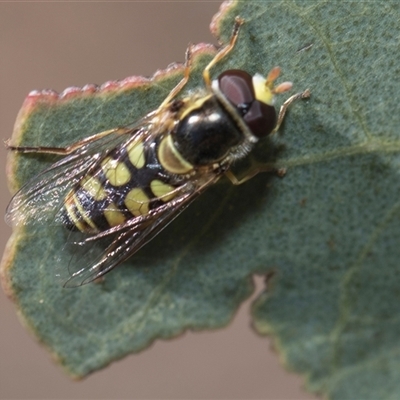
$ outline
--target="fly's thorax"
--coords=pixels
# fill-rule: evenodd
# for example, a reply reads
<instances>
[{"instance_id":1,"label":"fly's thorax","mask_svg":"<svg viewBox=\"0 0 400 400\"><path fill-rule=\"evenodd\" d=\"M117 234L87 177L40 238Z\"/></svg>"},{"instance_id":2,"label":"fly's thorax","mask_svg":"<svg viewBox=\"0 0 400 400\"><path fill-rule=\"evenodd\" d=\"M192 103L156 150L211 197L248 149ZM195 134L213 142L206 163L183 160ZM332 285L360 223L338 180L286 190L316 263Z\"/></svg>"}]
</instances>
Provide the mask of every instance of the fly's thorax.
<instances>
[{"instance_id":1,"label":"fly's thorax","mask_svg":"<svg viewBox=\"0 0 400 400\"><path fill-rule=\"evenodd\" d=\"M232 150L242 145L246 138L243 132L231 114L215 95L211 93L195 100L180 116L179 120L171 133L170 145L174 150L186 163L196 169L212 165L216 163L226 163Z\"/></svg>"}]
</instances>

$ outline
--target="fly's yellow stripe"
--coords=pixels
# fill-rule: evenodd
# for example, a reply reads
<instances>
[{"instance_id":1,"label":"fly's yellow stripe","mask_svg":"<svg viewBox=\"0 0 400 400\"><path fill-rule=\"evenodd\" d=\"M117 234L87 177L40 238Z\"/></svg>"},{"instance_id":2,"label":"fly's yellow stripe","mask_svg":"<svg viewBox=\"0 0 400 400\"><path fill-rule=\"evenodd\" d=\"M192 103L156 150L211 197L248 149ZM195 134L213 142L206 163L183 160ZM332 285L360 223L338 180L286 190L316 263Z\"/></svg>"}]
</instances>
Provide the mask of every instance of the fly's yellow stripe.
<instances>
[{"instance_id":1,"label":"fly's yellow stripe","mask_svg":"<svg viewBox=\"0 0 400 400\"><path fill-rule=\"evenodd\" d=\"M130 144L127 147L128 156L130 161L135 167L139 169L144 167L145 163L144 147L143 142L139 142L135 141Z\"/></svg>"},{"instance_id":2,"label":"fly's yellow stripe","mask_svg":"<svg viewBox=\"0 0 400 400\"><path fill-rule=\"evenodd\" d=\"M119 186L124 185L130 181L131 177L129 170L126 165L122 162L118 160L113 159L110 157L106 157L101 164L104 172L107 178L111 185L115 186Z\"/></svg>"},{"instance_id":3,"label":"fly's yellow stripe","mask_svg":"<svg viewBox=\"0 0 400 400\"><path fill-rule=\"evenodd\" d=\"M149 199L146 194L142 190L138 188L133 188L127 195L124 202L128 210L135 216L146 215L149 211Z\"/></svg>"},{"instance_id":4,"label":"fly's yellow stripe","mask_svg":"<svg viewBox=\"0 0 400 400\"><path fill-rule=\"evenodd\" d=\"M123 214L114 203L111 203L104 211L104 216L111 228L112 227L113 227L121 224L125 222L125 217Z\"/></svg>"},{"instance_id":5,"label":"fly's yellow stripe","mask_svg":"<svg viewBox=\"0 0 400 400\"><path fill-rule=\"evenodd\" d=\"M80 184L81 186L93 199L98 201L103 200L107 197L107 195L101 183L97 178L90 176L83 178Z\"/></svg>"},{"instance_id":6,"label":"fly's yellow stripe","mask_svg":"<svg viewBox=\"0 0 400 400\"><path fill-rule=\"evenodd\" d=\"M158 158L161 165L169 172L177 174L184 174L190 172L193 168L193 166L183 158L177 150L173 142L171 135L168 135L164 138L163 138L159 146L158 153Z\"/></svg>"},{"instance_id":7,"label":"fly's yellow stripe","mask_svg":"<svg viewBox=\"0 0 400 400\"><path fill-rule=\"evenodd\" d=\"M153 180L150 185L152 191L155 196L164 202L167 202L177 196L176 190L174 187L161 181L162 180Z\"/></svg>"}]
</instances>

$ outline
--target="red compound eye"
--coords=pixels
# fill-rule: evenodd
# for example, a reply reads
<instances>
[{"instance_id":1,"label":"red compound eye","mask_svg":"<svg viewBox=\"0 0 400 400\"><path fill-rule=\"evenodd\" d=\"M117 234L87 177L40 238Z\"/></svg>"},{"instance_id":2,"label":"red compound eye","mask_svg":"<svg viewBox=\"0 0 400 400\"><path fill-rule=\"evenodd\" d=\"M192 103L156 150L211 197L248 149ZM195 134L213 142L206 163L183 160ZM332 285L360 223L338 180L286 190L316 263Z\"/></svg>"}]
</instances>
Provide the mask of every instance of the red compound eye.
<instances>
[{"instance_id":1,"label":"red compound eye","mask_svg":"<svg viewBox=\"0 0 400 400\"><path fill-rule=\"evenodd\" d=\"M243 104L247 104L252 103L255 99L255 94L252 81L252 77L246 72L241 70L228 70L219 75L218 80L219 84L219 88L229 101L236 107Z\"/></svg>"},{"instance_id":2,"label":"red compound eye","mask_svg":"<svg viewBox=\"0 0 400 400\"><path fill-rule=\"evenodd\" d=\"M251 75L244 71L240 70L227 70L218 77L219 88L221 92L237 110L253 134L257 137L262 137L268 135L275 127L277 117L275 108L256 99Z\"/></svg>"}]
</instances>

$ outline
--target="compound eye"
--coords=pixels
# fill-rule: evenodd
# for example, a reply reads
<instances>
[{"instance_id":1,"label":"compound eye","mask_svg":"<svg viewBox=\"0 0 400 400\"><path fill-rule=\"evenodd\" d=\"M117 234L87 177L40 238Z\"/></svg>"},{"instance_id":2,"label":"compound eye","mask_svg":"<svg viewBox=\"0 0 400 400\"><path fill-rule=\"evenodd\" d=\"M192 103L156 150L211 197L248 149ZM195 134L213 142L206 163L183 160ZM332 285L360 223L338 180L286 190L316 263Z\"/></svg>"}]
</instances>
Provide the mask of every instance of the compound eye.
<instances>
[{"instance_id":1,"label":"compound eye","mask_svg":"<svg viewBox=\"0 0 400 400\"><path fill-rule=\"evenodd\" d=\"M251 75L244 71L240 70L227 70L218 77L219 88L221 92L237 110L253 134L259 138L266 136L271 133L275 126L277 118L275 109L274 107L256 99L253 79Z\"/></svg>"},{"instance_id":2,"label":"compound eye","mask_svg":"<svg viewBox=\"0 0 400 400\"><path fill-rule=\"evenodd\" d=\"M277 119L276 112L275 108L272 106L257 100L255 100L248 111L243 117L244 120L254 135L259 138L266 136L271 133L274 128L276 124Z\"/></svg>"},{"instance_id":3,"label":"compound eye","mask_svg":"<svg viewBox=\"0 0 400 400\"><path fill-rule=\"evenodd\" d=\"M218 80L219 88L221 92L233 105L239 109L246 109L255 99L255 94L253 86L252 78L247 72L240 70L227 70L219 75Z\"/></svg>"}]
</instances>

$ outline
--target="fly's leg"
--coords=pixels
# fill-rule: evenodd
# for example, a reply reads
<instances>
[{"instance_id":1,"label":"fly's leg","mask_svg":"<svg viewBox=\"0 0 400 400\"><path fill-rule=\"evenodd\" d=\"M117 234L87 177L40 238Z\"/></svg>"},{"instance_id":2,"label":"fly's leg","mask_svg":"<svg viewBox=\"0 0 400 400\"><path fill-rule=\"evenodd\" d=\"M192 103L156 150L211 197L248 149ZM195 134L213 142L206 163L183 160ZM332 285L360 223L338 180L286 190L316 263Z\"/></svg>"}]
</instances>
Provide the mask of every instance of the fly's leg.
<instances>
[{"instance_id":1,"label":"fly's leg","mask_svg":"<svg viewBox=\"0 0 400 400\"><path fill-rule=\"evenodd\" d=\"M8 140L5 143L5 145L8 150L15 151L21 153L34 153L49 154L64 155L68 155L80 148L90 143L100 139L108 135L113 134L124 134L132 131L122 128L113 128L88 137L82 140L76 142L66 147L47 147L39 146L35 147L15 146L10 145Z\"/></svg>"},{"instance_id":2,"label":"fly's leg","mask_svg":"<svg viewBox=\"0 0 400 400\"><path fill-rule=\"evenodd\" d=\"M274 172L278 177L282 177L286 175L287 169L285 168L276 168L272 166L266 165L259 165L261 166L256 166L252 168L241 178L240 179L235 176L232 171L229 171L229 170L225 172L225 176L230 180L232 184L236 185L240 185L246 182L255 176L259 173L264 172Z\"/></svg>"},{"instance_id":3,"label":"fly's leg","mask_svg":"<svg viewBox=\"0 0 400 400\"><path fill-rule=\"evenodd\" d=\"M239 179L234 175L232 171L229 170L225 172L225 176L230 180L233 185L240 185L244 183L253 177L258 174L259 171L255 169L253 169L247 174L243 177L244 178Z\"/></svg>"},{"instance_id":4,"label":"fly's leg","mask_svg":"<svg viewBox=\"0 0 400 400\"><path fill-rule=\"evenodd\" d=\"M230 52L234 47L236 43L241 25L244 23L244 20L237 16L235 19L235 23L232 32L229 43L219 51L211 61L206 67L203 72L203 77L205 84L209 87L211 86L210 69Z\"/></svg>"},{"instance_id":5,"label":"fly's leg","mask_svg":"<svg viewBox=\"0 0 400 400\"><path fill-rule=\"evenodd\" d=\"M185 54L185 60L184 75L182 79L178 83L171 91L168 95L163 101L157 110L161 110L181 91L188 81L190 76L191 63L192 59L192 44L189 44Z\"/></svg>"},{"instance_id":6,"label":"fly's leg","mask_svg":"<svg viewBox=\"0 0 400 400\"><path fill-rule=\"evenodd\" d=\"M272 166L266 165L257 165L247 171L246 175L245 175L241 178L240 179L235 176L233 172L229 170L225 172L225 176L230 180L233 185L240 185L246 182L255 176L259 173L264 172L275 172L278 177L283 177L286 173L286 168L279 168L279 169Z\"/></svg>"},{"instance_id":7,"label":"fly's leg","mask_svg":"<svg viewBox=\"0 0 400 400\"><path fill-rule=\"evenodd\" d=\"M47 147L39 146L35 147L15 146L10 145L8 141L5 142L6 149L22 153L39 153L44 154L67 155L88 144L111 134L123 134L132 131L125 128L113 128L88 137L63 148L61 147ZM160 110L167 104L180 92L187 82L190 76L192 44L188 48L186 51L184 76L180 82L175 86L161 104L158 110Z\"/></svg>"},{"instance_id":8,"label":"fly's leg","mask_svg":"<svg viewBox=\"0 0 400 400\"><path fill-rule=\"evenodd\" d=\"M214 65L220 60L227 54L229 53L234 46L236 42L239 31L240 26L244 23L244 20L238 17L235 18L235 23L229 44L220 50L213 59L206 67L203 72L203 76L205 83L209 88L211 84L209 73L210 68ZM189 80L192 61L192 44L190 44L187 49L185 55L185 62L184 75L180 82L175 86L161 104L157 110L161 110L169 104L178 94L183 88Z\"/></svg>"},{"instance_id":9,"label":"fly's leg","mask_svg":"<svg viewBox=\"0 0 400 400\"><path fill-rule=\"evenodd\" d=\"M275 127L271 133L272 134L276 133L279 129L282 123L288 108L291 104L297 100L301 99L308 98L310 97L311 93L309 89L306 89L305 91L295 94L288 98L282 105L280 109L277 122Z\"/></svg>"},{"instance_id":10,"label":"fly's leg","mask_svg":"<svg viewBox=\"0 0 400 400\"><path fill-rule=\"evenodd\" d=\"M235 18L235 23L232 34L230 39L230 43L219 51L216 55L206 67L203 72L203 77L205 82L208 87L210 87L211 83L209 71L213 66L230 52L234 46L236 42L238 35L240 27L244 22L244 20L238 17ZM191 43L186 51L185 58L185 63L184 76L181 80L171 91L161 104L159 108L160 110L167 105L183 88L189 80L191 65L192 46Z\"/></svg>"}]
</instances>

